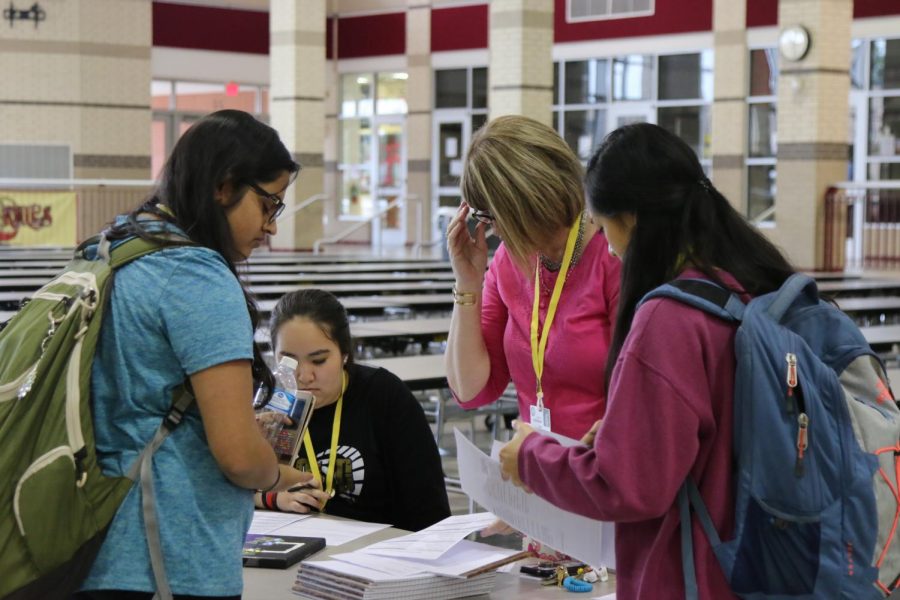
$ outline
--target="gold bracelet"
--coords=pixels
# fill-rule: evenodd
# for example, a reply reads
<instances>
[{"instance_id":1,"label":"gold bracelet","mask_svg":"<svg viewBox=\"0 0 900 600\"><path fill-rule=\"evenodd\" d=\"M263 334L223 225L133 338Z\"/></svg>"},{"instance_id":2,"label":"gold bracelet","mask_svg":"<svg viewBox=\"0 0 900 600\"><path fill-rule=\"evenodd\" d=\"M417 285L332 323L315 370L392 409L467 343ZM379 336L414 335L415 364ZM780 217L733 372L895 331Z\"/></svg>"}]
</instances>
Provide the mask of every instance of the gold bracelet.
<instances>
[{"instance_id":1,"label":"gold bracelet","mask_svg":"<svg viewBox=\"0 0 900 600\"><path fill-rule=\"evenodd\" d=\"M464 306L471 306L476 304L476 293L472 292L458 292L455 283L452 287L452 295L455 303Z\"/></svg>"}]
</instances>

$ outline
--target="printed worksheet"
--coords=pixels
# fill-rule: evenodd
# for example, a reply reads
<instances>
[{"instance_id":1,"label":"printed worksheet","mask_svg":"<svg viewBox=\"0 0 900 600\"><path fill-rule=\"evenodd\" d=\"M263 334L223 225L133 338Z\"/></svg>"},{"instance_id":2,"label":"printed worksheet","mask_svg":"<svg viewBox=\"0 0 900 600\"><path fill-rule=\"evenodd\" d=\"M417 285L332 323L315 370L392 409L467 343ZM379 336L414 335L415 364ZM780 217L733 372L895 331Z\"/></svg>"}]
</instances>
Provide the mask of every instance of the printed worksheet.
<instances>
[{"instance_id":1,"label":"printed worksheet","mask_svg":"<svg viewBox=\"0 0 900 600\"><path fill-rule=\"evenodd\" d=\"M418 559L433 560L438 559L464 538L474 531L482 529L492 523L496 518L492 513L476 513L472 514L451 516L427 528L415 533L372 544L361 551L371 554Z\"/></svg>"},{"instance_id":2,"label":"printed worksheet","mask_svg":"<svg viewBox=\"0 0 900 600\"><path fill-rule=\"evenodd\" d=\"M614 568L614 524L594 520L558 508L534 494L530 494L501 478L499 461L485 454L458 430L455 430L458 465L462 488L475 502L493 513L512 527L556 549L596 567Z\"/></svg>"}]
</instances>

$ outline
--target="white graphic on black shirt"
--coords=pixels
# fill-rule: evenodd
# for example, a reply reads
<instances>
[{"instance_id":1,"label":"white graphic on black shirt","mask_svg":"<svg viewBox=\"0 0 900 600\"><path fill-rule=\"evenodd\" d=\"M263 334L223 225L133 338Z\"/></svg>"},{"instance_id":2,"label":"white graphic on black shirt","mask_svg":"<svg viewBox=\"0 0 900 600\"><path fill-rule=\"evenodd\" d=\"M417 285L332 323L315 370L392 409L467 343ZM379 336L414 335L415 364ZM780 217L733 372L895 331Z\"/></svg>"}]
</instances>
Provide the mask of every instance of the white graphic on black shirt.
<instances>
[{"instance_id":1,"label":"white graphic on black shirt","mask_svg":"<svg viewBox=\"0 0 900 600\"><path fill-rule=\"evenodd\" d=\"M357 449L350 446L342 445L335 450L338 456L332 485L336 495L341 497L350 502L355 502L358 498L362 491L365 477L365 466L363 456ZM329 451L325 450L317 454L317 460L324 480L326 480L329 467Z\"/></svg>"}]
</instances>

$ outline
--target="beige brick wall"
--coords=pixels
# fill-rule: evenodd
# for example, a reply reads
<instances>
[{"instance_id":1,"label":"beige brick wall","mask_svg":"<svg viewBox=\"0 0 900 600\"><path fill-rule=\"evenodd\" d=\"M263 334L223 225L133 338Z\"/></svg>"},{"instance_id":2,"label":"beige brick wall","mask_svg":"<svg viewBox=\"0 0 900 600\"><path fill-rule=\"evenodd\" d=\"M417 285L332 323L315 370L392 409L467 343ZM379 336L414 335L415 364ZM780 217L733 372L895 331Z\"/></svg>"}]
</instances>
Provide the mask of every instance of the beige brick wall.
<instances>
[{"instance_id":1,"label":"beige brick wall","mask_svg":"<svg viewBox=\"0 0 900 600\"><path fill-rule=\"evenodd\" d=\"M45 4L47 18L37 26L22 22L0 28L0 69L6 81L17 84L0 86L0 142L65 143L72 148L75 177L110 178L149 178L150 127L149 90L150 86L151 0L70 0Z\"/></svg>"},{"instance_id":2,"label":"beige brick wall","mask_svg":"<svg viewBox=\"0 0 900 600\"><path fill-rule=\"evenodd\" d=\"M553 24L553 3L543 0L491 0L489 11L490 28L489 35L490 60L489 69L489 105L491 118L506 114L523 114L550 125L552 118L552 93L553 75L552 64Z\"/></svg>"},{"instance_id":3,"label":"beige brick wall","mask_svg":"<svg viewBox=\"0 0 900 600\"><path fill-rule=\"evenodd\" d=\"M743 164L746 153L748 123L746 97L748 85L748 53L745 24L746 0L713 0L714 33L714 98L711 114L711 146L713 165L711 176L716 186L740 212L745 213L746 201L746 187Z\"/></svg>"},{"instance_id":4,"label":"beige brick wall","mask_svg":"<svg viewBox=\"0 0 900 600\"><path fill-rule=\"evenodd\" d=\"M303 166L303 171L286 198L289 210L298 203L324 191L325 94L326 86L325 51L326 0L305 0L302 4L291 0L272 0L270 4L270 26L271 40L270 63L270 123L278 130L283 142ZM323 236L324 203L320 201L279 222L279 231L272 241L273 248L292 249L310 249L315 241Z\"/></svg>"},{"instance_id":5,"label":"beige brick wall","mask_svg":"<svg viewBox=\"0 0 900 600\"><path fill-rule=\"evenodd\" d=\"M821 248L824 194L829 185L846 178L849 113L848 98L849 93L850 31L852 20L852 0L782 0L779 5L779 27L802 24L810 31L811 45L808 54L799 62L781 61L778 85L778 161L777 168L776 227L771 232L772 239L781 245L792 261L801 268L821 267L823 255Z\"/></svg>"}]
</instances>

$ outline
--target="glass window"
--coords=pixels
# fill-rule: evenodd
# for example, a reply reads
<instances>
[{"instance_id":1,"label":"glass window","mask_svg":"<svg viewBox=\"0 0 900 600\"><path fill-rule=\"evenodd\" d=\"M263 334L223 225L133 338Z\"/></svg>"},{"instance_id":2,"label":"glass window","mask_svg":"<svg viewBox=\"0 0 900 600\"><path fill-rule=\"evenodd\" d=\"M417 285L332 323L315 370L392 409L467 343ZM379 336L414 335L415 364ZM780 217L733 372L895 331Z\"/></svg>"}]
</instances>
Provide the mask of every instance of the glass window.
<instances>
[{"instance_id":1,"label":"glass window","mask_svg":"<svg viewBox=\"0 0 900 600\"><path fill-rule=\"evenodd\" d=\"M767 157L776 155L777 146L776 133L777 129L776 108L775 103L761 103L750 105L749 142L749 157Z\"/></svg>"},{"instance_id":2,"label":"glass window","mask_svg":"<svg viewBox=\"0 0 900 600\"><path fill-rule=\"evenodd\" d=\"M342 173L342 190L341 213L358 216L365 214L371 214L373 206L370 173L368 166L361 166L345 169Z\"/></svg>"},{"instance_id":3,"label":"glass window","mask_svg":"<svg viewBox=\"0 0 900 600\"><path fill-rule=\"evenodd\" d=\"M893 89L900 88L900 39L887 40L880 39L872 41L871 48L871 76L870 85L871 89Z\"/></svg>"},{"instance_id":4,"label":"glass window","mask_svg":"<svg viewBox=\"0 0 900 600\"><path fill-rule=\"evenodd\" d=\"M659 107L657 114L657 120L659 125L678 136L692 148L699 158L706 159L711 157L710 146L711 142L710 133L710 112L708 106L679 106L677 107Z\"/></svg>"},{"instance_id":5,"label":"glass window","mask_svg":"<svg viewBox=\"0 0 900 600\"><path fill-rule=\"evenodd\" d=\"M776 170L774 165L755 165L749 167L748 176L748 212L747 217L753 221L765 211L774 206L774 202L776 190ZM763 220L774 221L774 214Z\"/></svg>"},{"instance_id":6,"label":"glass window","mask_svg":"<svg viewBox=\"0 0 900 600\"><path fill-rule=\"evenodd\" d=\"M448 122L439 124L438 139L438 185L442 187L454 187L458 185L462 169L463 122Z\"/></svg>"},{"instance_id":7,"label":"glass window","mask_svg":"<svg viewBox=\"0 0 900 600\"><path fill-rule=\"evenodd\" d=\"M553 80L554 98L553 102L555 106L560 104L560 96L559 73L559 62L553 62Z\"/></svg>"},{"instance_id":8,"label":"glass window","mask_svg":"<svg viewBox=\"0 0 900 600\"><path fill-rule=\"evenodd\" d=\"M252 113L256 113L256 96L258 88L254 86L242 86L235 84L218 84L177 81L175 85L175 109L183 112L208 113L223 109L236 109Z\"/></svg>"},{"instance_id":9,"label":"glass window","mask_svg":"<svg viewBox=\"0 0 900 600\"><path fill-rule=\"evenodd\" d=\"M373 115L373 97L374 91L372 83L372 76L367 74L344 74L341 80L341 115L346 117L369 116Z\"/></svg>"},{"instance_id":10,"label":"glass window","mask_svg":"<svg viewBox=\"0 0 900 600\"><path fill-rule=\"evenodd\" d=\"M869 180L873 181L894 180L900 180L900 162L894 162L890 163L869 163Z\"/></svg>"},{"instance_id":11,"label":"glass window","mask_svg":"<svg viewBox=\"0 0 900 600\"><path fill-rule=\"evenodd\" d=\"M900 96L894 97L870 97L869 112L870 121L869 126L869 154L875 156L889 156L900 155L900 105Z\"/></svg>"},{"instance_id":12,"label":"glass window","mask_svg":"<svg viewBox=\"0 0 900 600\"><path fill-rule=\"evenodd\" d=\"M579 158L583 160L589 159L594 149L599 145L606 133L606 110L572 110L564 112L563 137Z\"/></svg>"},{"instance_id":13,"label":"glass window","mask_svg":"<svg viewBox=\"0 0 900 600\"><path fill-rule=\"evenodd\" d=\"M472 69L472 108L487 108L488 104L488 69L484 67Z\"/></svg>"},{"instance_id":14,"label":"glass window","mask_svg":"<svg viewBox=\"0 0 900 600\"><path fill-rule=\"evenodd\" d=\"M467 69L435 70L435 108L455 108L466 107L467 103Z\"/></svg>"},{"instance_id":15,"label":"glass window","mask_svg":"<svg viewBox=\"0 0 900 600\"><path fill-rule=\"evenodd\" d=\"M393 188L402 186L404 182L403 174L405 170L403 162L403 125L395 123L383 123L378 126L377 132L379 145L378 184L380 188Z\"/></svg>"},{"instance_id":16,"label":"glass window","mask_svg":"<svg viewBox=\"0 0 900 600\"><path fill-rule=\"evenodd\" d=\"M701 63L701 53L691 54L659 56L659 85L658 96L660 100L694 99L703 97L703 87L702 82L704 75ZM711 71L707 76L711 78Z\"/></svg>"},{"instance_id":17,"label":"glass window","mask_svg":"<svg viewBox=\"0 0 900 600\"><path fill-rule=\"evenodd\" d=\"M776 85L778 74L777 56L774 49L758 49L750 51L750 96L767 96L776 95L777 91Z\"/></svg>"},{"instance_id":18,"label":"glass window","mask_svg":"<svg viewBox=\"0 0 900 600\"><path fill-rule=\"evenodd\" d=\"M341 149L341 164L367 164L371 159L371 124L369 119L343 119L341 123L342 140Z\"/></svg>"},{"instance_id":19,"label":"glass window","mask_svg":"<svg viewBox=\"0 0 900 600\"><path fill-rule=\"evenodd\" d=\"M170 81L162 81L154 80L151 84L151 106L153 110L163 110L165 111L172 110L173 106L172 98L173 92L173 83Z\"/></svg>"},{"instance_id":20,"label":"glass window","mask_svg":"<svg viewBox=\"0 0 900 600\"><path fill-rule=\"evenodd\" d=\"M589 99L591 88L590 61L585 60L581 61L572 61L566 62L564 71L565 85L564 99L566 104L583 104L591 102Z\"/></svg>"},{"instance_id":21,"label":"glass window","mask_svg":"<svg viewBox=\"0 0 900 600\"><path fill-rule=\"evenodd\" d=\"M648 55L629 55L613 59L612 75L613 79L613 100L646 100L651 98L653 75L653 57Z\"/></svg>"},{"instance_id":22,"label":"glass window","mask_svg":"<svg viewBox=\"0 0 900 600\"><path fill-rule=\"evenodd\" d=\"M471 130L473 134L483 126L487 122L488 118L487 114L482 113L480 114L472 114L472 123Z\"/></svg>"},{"instance_id":23,"label":"glass window","mask_svg":"<svg viewBox=\"0 0 900 600\"><path fill-rule=\"evenodd\" d=\"M853 89L865 89L865 45L861 40L855 39L851 43L851 65L850 69L851 85Z\"/></svg>"},{"instance_id":24,"label":"glass window","mask_svg":"<svg viewBox=\"0 0 900 600\"><path fill-rule=\"evenodd\" d=\"M406 114L407 110L407 86L408 74L404 72L394 72L392 73L379 73L377 76L376 110L378 115L395 114Z\"/></svg>"},{"instance_id":25,"label":"glass window","mask_svg":"<svg viewBox=\"0 0 900 600\"><path fill-rule=\"evenodd\" d=\"M154 118L151 123L151 174L153 179L157 178L165 162L167 154L167 138L169 123L172 115L167 115L161 118Z\"/></svg>"}]
</instances>

